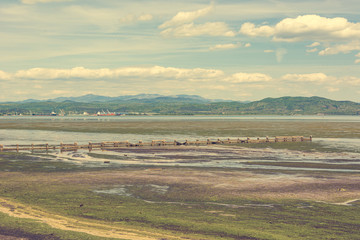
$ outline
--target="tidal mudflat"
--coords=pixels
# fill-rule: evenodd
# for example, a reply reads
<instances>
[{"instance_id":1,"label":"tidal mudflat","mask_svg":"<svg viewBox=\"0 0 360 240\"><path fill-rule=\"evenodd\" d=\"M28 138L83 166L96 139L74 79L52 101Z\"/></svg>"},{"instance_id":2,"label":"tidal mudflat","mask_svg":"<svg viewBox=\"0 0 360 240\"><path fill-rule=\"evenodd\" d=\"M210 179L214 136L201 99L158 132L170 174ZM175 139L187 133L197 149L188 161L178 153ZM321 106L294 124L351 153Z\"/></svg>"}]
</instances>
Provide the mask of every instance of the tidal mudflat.
<instances>
[{"instance_id":1,"label":"tidal mudflat","mask_svg":"<svg viewBox=\"0 0 360 240\"><path fill-rule=\"evenodd\" d=\"M314 142L218 146L190 146L122 149L116 151L40 152L0 153L0 234L11 239L23 238L28 239L358 239L360 226L360 119L272 119L211 118L180 119L162 119L56 119L39 118L14 121L0 118L1 143L19 140L23 143L40 142L63 142L104 140L190 139L218 137L248 137L286 135L314 135Z\"/></svg>"}]
</instances>

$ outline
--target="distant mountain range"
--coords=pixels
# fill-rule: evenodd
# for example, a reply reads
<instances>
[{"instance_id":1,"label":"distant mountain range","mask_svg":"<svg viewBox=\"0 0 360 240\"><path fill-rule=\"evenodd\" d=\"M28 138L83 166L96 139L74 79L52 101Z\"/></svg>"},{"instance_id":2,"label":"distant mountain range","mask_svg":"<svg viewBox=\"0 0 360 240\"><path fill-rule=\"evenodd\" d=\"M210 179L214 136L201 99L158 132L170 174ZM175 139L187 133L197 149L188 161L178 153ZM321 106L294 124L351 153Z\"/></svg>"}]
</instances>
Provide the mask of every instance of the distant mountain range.
<instances>
[{"instance_id":1,"label":"distant mountain range","mask_svg":"<svg viewBox=\"0 0 360 240\"><path fill-rule=\"evenodd\" d=\"M34 114L47 115L51 113L81 114L85 112L91 114L95 114L100 111L127 114L151 114L174 115L278 115L313 115L317 114L332 115L360 115L360 104L349 101L339 101L318 97L292 97L266 98L260 101L246 102L218 100L207 99L196 95L185 95L165 96L157 94L146 94L112 97L101 96L89 94L79 97L64 97L46 100L39 100L29 99L25 101L15 102L0 103L0 115L8 115L21 114L25 115Z\"/></svg>"},{"instance_id":2,"label":"distant mountain range","mask_svg":"<svg viewBox=\"0 0 360 240\"><path fill-rule=\"evenodd\" d=\"M84 103L103 102L151 102L169 101L180 102L192 102L196 103L215 102L228 102L228 100L216 99L215 100L211 99L207 99L197 95L178 95L166 96L158 94L147 94L129 95L114 97L110 97L91 94L88 94L83 96L77 97L60 97L52 99L44 100L29 99L27 100L16 102L17 103L27 103L50 102L64 102L68 101Z\"/></svg>"}]
</instances>

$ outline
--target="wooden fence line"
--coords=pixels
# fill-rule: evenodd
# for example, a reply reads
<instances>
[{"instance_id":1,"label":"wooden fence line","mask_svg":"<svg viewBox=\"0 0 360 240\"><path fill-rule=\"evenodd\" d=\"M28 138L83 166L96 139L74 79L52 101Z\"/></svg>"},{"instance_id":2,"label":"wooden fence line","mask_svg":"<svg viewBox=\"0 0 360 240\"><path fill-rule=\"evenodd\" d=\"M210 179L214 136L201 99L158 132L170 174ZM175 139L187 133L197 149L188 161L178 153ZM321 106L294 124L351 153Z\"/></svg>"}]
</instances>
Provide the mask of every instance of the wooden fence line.
<instances>
[{"instance_id":1,"label":"wooden fence line","mask_svg":"<svg viewBox=\"0 0 360 240\"><path fill-rule=\"evenodd\" d=\"M308 137L298 136L277 136L273 138L265 137L267 138L257 138L253 139L249 138L239 139L241 138L233 139L228 138L224 140L219 139L215 140L208 139L205 141L196 140L194 141L185 140L185 142L179 142L176 140L170 142L163 140L153 140L150 142L144 142L140 140L138 143L131 143L128 141L108 141L97 143L79 144L77 142L71 143L60 143L60 145L41 144L19 145L20 144L12 145L0 145L0 152L10 151L14 151L18 152L20 151L49 150L60 150L61 152L68 151L76 151L80 149L86 149L90 151L95 150L112 150L131 147L139 147L172 146L176 146L183 145L187 146L192 145L198 146L199 145L226 144L238 144L261 143L268 143L291 142L297 142L312 141L312 136Z\"/></svg>"}]
</instances>

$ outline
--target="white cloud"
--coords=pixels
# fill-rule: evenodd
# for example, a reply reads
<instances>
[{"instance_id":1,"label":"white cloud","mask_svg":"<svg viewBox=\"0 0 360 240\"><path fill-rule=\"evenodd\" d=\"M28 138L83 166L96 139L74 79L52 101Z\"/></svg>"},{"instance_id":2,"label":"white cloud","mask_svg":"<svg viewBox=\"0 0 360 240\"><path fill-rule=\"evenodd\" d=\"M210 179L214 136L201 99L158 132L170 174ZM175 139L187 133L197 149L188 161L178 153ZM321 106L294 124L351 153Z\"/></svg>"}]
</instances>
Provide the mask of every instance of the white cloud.
<instances>
[{"instance_id":1,"label":"white cloud","mask_svg":"<svg viewBox=\"0 0 360 240\"><path fill-rule=\"evenodd\" d=\"M9 80L11 77L11 75L5 72L0 70L0 80Z\"/></svg>"},{"instance_id":2,"label":"white cloud","mask_svg":"<svg viewBox=\"0 0 360 240\"><path fill-rule=\"evenodd\" d=\"M200 24L196 24L192 23L186 24L173 28L169 28L162 31L161 34L162 35L166 37L174 36L175 37L188 37L205 35L214 36L222 36L231 37L235 36L235 33L229 29L226 23L222 22L207 22L209 23Z\"/></svg>"},{"instance_id":3,"label":"white cloud","mask_svg":"<svg viewBox=\"0 0 360 240\"><path fill-rule=\"evenodd\" d=\"M139 21L149 21L153 19L153 16L150 14L142 14L144 15L140 15L138 18Z\"/></svg>"},{"instance_id":4,"label":"white cloud","mask_svg":"<svg viewBox=\"0 0 360 240\"><path fill-rule=\"evenodd\" d=\"M125 16L120 18L119 21L121 23L131 23L135 22L137 17L135 17L137 16L133 14L129 14Z\"/></svg>"},{"instance_id":5,"label":"white cloud","mask_svg":"<svg viewBox=\"0 0 360 240\"><path fill-rule=\"evenodd\" d=\"M331 47L329 47L319 52L319 55L333 55L341 53L348 53L355 50L360 50L360 41L355 41L345 44L336 45Z\"/></svg>"},{"instance_id":6,"label":"white cloud","mask_svg":"<svg viewBox=\"0 0 360 240\"><path fill-rule=\"evenodd\" d=\"M17 95L25 95L29 94L29 91L23 90L16 90L15 93Z\"/></svg>"},{"instance_id":7,"label":"white cloud","mask_svg":"<svg viewBox=\"0 0 360 240\"><path fill-rule=\"evenodd\" d=\"M22 0L20 1L24 4L31 4L44 3L59 2L65 2L74 1L72 0Z\"/></svg>"},{"instance_id":8,"label":"white cloud","mask_svg":"<svg viewBox=\"0 0 360 240\"><path fill-rule=\"evenodd\" d=\"M272 80L272 77L268 75L261 73L235 73L229 77L224 79L224 81L234 83L253 83L264 82L268 82Z\"/></svg>"},{"instance_id":9,"label":"white cloud","mask_svg":"<svg viewBox=\"0 0 360 240\"><path fill-rule=\"evenodd\" d=\"M306 46L307 47L312 48L322 45L318 42L315 42L311 44Z\"/></svg>"},{"instance_id":10,"label":"white cloud","mask_svg":"<svg viewBox=\"0 0 360 240\"><path fill-rule=\"evenodd\" d=\"M54 90L50 93L53 95L62 95L70 93L70 91L62 90Z\"/></svg>"},{"instance_id":11,"label":"white cloud","mask_svg":"<svg viewBox=\"0 0 360 240\"><path fill-rule=\"evenodd\" d=\"M107 77L112 74L111 73L109 69L98 69L96 70L86 69L82 67L75 67L77 68L67 69L60 69L38 68L34 68L26 70L22 70L18 71L15 75L15 77L25 79L57 79L80 78L98 78Z\"/></svg>"},{"instance_id":12,"label":"white cloud","mask_svg":"<svg viewBox=\"0 0 360 240\"><path fill-rule=\"evenodd\" d=\"M317 52L319 50L316 48L312 48L314 49L307 49L306 52L311 53Z\"/></svg>"},{"instance_id":13,"label":"white cloud","mask_svg":"<svg viewBox=\"0 0 360 240\"><path fill-rule=\"evenodd\" d=\"M213 10L213 3L211 5L205 8L190 12L180 12L175 15L171 20L165 22L158 27L161 29L165 29L161 31L161 35L165 37L188 37L205 35L212 36L224 36L231 37L236 36L234 32L230 30L227 24L223 22L208 22L200 24L195 24L193 21L208 14Z\"/></svg>"},{"instance_id":14,"label":"white cloud","mask_svg":"<svg viewBox=\"0 0 360 240\"><path fill-rule=\"evenodd\" d=\"M248 23L245 23L241 26L240 33L250 36L255 37L259 36L268 37L274 35L275 32L273 27L267 26L255 27L255 24L247 22Z\"/></svg>"},{"instance_id":15,"label":"white cloud","mask_svg":"<svg viewBox=\"0 0 360 240\"><path fill-rule=\"evenodd\" d=\"M134 23L138 21L149 21L153 19L153 16L150 14L145 14L138 16L137 16L133 14L129 14L119 19L119 22L122 23Z\"/></svg>"},{"instance_id":16,"label":"white cloud","mask_svg":"<svg viewBox=\"0 0 360 240\"><path fill-rule=\"evenodd\" d=\"M360 63L360 59L356 59L355 61L356 65L358 63ZM360 58L360 52L354 56L356 56L356 57Z\"/></svg>"},{"instance_id":17,"label":"white cloud","mask_svg":"<svg viewBox=\"0 0 360 240\"><path fill-rule=\"evenodd\" d=\"M217 50L228 49L232 49L241 47L241 43L237 43L235 44L229 43L231 44L218 44L209 48L211 50Z\"/></svg>"},{"instance_id":18,"label":"white cloud","mask_svg":"<svg viewBox=\"0 0 360 240\"><path fill-rule=\"evenodd\" d=\"M327 76L326 74L322 73L312 73L310 74L287 74L282 77L282 79L286 81L297 82L308 82L323 83L330 80L335 80L335 78L333 77Z\"/></svg>"},{"instance_id":19,"label":"white cloud","mask_svg":"<svg viewBox=\"0 0 360 240\"><path fill-rule=\"evenodd\" d=\"M1 81L0 96L4 101L25 99L37 96L42 99L51 98L55 96L77 96L90 92L104 95L115 96L119 94L117 90L126 91L135 91L139 93L157 93L164 94L167 90L171 94L185 93L191 90L196 94L204 96L211 93L213 98L236 98L238 93L245 92L253 95L259 98L267 94L288 95L301 95L305 90L312 89L312 95L321 94L325 95L337 92L344 94L350 94L354 95L360 85L360 78L352 76L335 77L321 72L305 74L287 74L281 77L275 77L265 72L248 72L228 73L215 69L193 68L182 68L158 66L134 66L109 69L105 68L93 69L81 67L64 69L38 68L26 69L12 73L0 71L0 78L4 76L12 81ZM22 95L15 95L18 90L23 90ZM284 90L279 92L279 87Z\"/></svg>"},{"instance_id":20,"label":"white cloud","mask_svg":"<svg viewBox=\"0 0 360 240\"><path fill-rule=\"evenodd\" d=\"M246 48L251 47L251 43L246 43L245 46Z\"/></svg>"},{"instance_id":21,"label":"white cloud","mask_svg":"<svg viewBox=\"0 0 360 240\"><path fill-rule=\"evenodd\" d=\"M360 86L360 78L358 77L351 76L347 76L345 77L341 80L345 83L355 86Z\"/></svg>"},{"instance_id":22,"label":"white cloud","mask_svg":"<svg viewBox=\"0 0 360 240\"><path fill-rule=\"evenodd\" d=\"M329 87L326 88L328 92L333 93L331 92L336 92L340 90L339 88Z\"/></svg>"},{"instance_id":23,"label":"white cloud","mask_svg":"<svg viewBox=\"0 0 360 240\"><path fill-rule=\"evenodd\" d=\"M213 5L211 5L205 8L195 11L189 12L180 12L175 15L171 20L165 22L161 25L159 27L160 29L172 27L182 25L184 24L193 22L194 20L203 16L205 16L210 13L213 9Z\"/></svg>"},{"instance_id":24,"label":"white cloud","mask_svg":"<svg viewBox=\"0 0 360 240\"><path fill-rule=\"evenodd\" d=\"M276 50L267 49L269 50L264 50L264 53L274 53L275 51Z\"/></svg>"},{"instance_id":25,"label":"white cloud","mask_svg":"<svg viewBox=\"0 0 360 240\"><path fill-rule=\"evenodd\" d=\"M275 53L276 55L277 62L280 62L278 63L282 62L283 58L287 53L287 50L283 48L278 48L280 49L277 49Z\"/></svg>"},{"instance_id":26,"label":"white cloud","mask_svg":"<svg viewBox=\"0 0 360 240\"><path fill-rule=\"evenodd\" d=\"M205 69L199 68L189 69L168 67L156 66L151 67L128 67L113 69L104 68L102 69L89 69L81 67L78 67L70 69L60 69L38 68L33 68L31 69L18 71L15 75L15 77L25 79L40 79L44 80L59 79L74 79L72 78L89 79L116 78L121 76L132 77L152 77L159 78L182 79L206 79L217 78L223 75L223 71L214 69Z\"/></svg>"},{"instance_id":27,"label":"white cloud","mask_svg":"<svg viewBox=\"0 0 360 240\"><path fill-rule=\"evenodd\" d=\"M253 23L244 23L241 27L240 32L246 35L255 37L259 36L266 37L272 36L274 41L294 42L299 41L306 41L310 40L317 41L323 41L325 42L330 41L345 40L360 39L360 23L354 23L350 22L345 18L338 17L334 18L328 18L315 15L303 15L296 18L287 18L280 21L274 26L265 25L256 27Z\"/></svg>"},{"instance_id":28,"label":"white cloud","mask_svg":"<svg viewBox=\"0 0 360 240\"><path fill-rule=\"evenodd\" d=\"M228 88L222 85L208 85L210 86L205 86L205 88L212 90L224 90Z\"/></svg>"}]
</instances>

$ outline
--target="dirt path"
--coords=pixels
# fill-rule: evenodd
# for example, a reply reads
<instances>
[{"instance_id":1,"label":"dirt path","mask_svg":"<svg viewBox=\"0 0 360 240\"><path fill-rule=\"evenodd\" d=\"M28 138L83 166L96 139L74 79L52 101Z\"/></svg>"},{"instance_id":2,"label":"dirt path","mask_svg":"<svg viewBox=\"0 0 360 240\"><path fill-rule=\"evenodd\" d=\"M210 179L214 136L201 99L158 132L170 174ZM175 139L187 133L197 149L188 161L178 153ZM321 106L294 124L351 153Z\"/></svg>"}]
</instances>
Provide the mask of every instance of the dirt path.
<instances>
[{"instance_id":1,"label":"dirt path","mask_svg":"<svg viewBox=\"0 0 360 240\"><path fill-rule=\"evenodd\" d=\"M102 224L91 222L81 220L81 221L67 217L56 215L39 210L17 203L1 198L0 199L0 212L5 213L12 217L33 219L46 224L54 228L62 230L80 232L100 237L125 239L132 240L143 240L172 239L181 239L173 236L169 236L133 229L125 228L118 226Z\"/></svg>"},{"instance_id":2,"label":"dirt path","mask_svg":"<svg viewBox=\"0 0 360 240\"><path fill-rule=\"evenodd\" d=\"M334 203L337 205L353 206L352 205L352 203L359 201L360 201L360 199L352 199L344 202L338 203Z\"/></svg>"}]
</instances>

